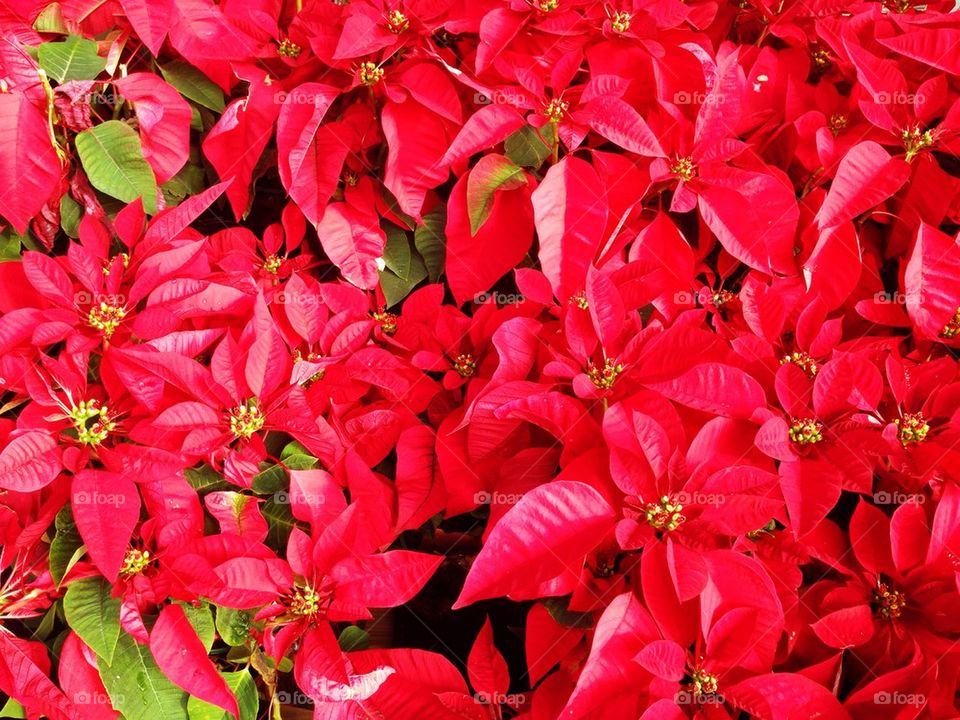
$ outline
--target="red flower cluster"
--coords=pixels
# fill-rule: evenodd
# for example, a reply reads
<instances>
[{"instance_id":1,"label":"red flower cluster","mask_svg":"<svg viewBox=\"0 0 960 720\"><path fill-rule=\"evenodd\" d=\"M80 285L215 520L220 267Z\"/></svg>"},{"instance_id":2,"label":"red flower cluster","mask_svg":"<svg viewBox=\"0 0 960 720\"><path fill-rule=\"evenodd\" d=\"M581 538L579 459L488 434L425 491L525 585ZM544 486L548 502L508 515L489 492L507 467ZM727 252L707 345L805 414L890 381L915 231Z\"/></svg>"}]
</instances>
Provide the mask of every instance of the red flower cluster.
<instances>
[{"instance_id":1,"label":"red flower cluster","mask_svg":"<svg viewBox=\"0 0 960 720\"><path fill-rule=\"evenodd\" d=\"M960 17L953 2L784 0L295 0L10 0L0 6L0 312L0 689L8 698L3 717L111 720L287 717L291 706L311 707L317 720L591 720L956 718L960 657L960 133Z\"/></svg>"}]
</instances>

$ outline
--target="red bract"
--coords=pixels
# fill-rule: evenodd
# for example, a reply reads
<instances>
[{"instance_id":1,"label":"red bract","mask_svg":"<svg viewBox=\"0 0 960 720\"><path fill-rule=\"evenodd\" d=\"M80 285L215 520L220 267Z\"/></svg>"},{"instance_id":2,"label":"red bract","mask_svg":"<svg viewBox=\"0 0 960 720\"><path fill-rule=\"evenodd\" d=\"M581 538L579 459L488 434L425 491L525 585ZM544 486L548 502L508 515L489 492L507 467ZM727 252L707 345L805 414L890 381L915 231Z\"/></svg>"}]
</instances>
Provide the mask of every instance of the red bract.
<instances>
[{"instance_id":1,"label":"red bract","mask_svg":"<svg viewBox=\"0 0 960 720\"><path fill-rule=\"evenodd\" d=\"M957 718L960 674L960 201L960 17L953 2L718 3L713 0L509 0L109 0L94 3L13 1L0 7L0 697L0 715L52 720L321 718L329 720L644 720Z\"/></svg>"}]
</instances>

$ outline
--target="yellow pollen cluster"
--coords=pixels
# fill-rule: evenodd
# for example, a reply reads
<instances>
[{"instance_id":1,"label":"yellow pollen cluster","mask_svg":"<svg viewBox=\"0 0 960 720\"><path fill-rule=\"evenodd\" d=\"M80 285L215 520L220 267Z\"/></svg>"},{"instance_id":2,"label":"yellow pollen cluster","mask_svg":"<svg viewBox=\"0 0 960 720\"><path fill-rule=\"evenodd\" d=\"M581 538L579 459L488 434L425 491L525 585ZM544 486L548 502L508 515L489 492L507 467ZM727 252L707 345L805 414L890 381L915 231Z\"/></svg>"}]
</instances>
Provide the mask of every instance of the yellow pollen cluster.
<instances>
[{"instance_id":1,"label":"yellow pollen cluster","mask_svg":"<svg viewBox=\"0 0 960 720\"><path fill-rule=\"evenodd\" d=\"M773 534L777 527L776 520L772 519L763 526L763 527L747 532L746 537L752 540L759 540L764 535L773 535Z\"/></svg>"},{"instance_id":2,"label":"yellow pollen cluster","mask_svg":"<svg viewBox=\"0 0 960 720\"><path fill-rule=\"evenodd\" d=\"M322 597L315 589L308 585L295 588L291 597L289 606L292 613L299 616L308 617L314 616L322 611Z\"/></svg>"},{"instance_id":3,"label":"yellow pollen cluster","mask_svg":"<svg viewBox=\"0 0 960 720\"><path fill-rule=\"evenodd\" d=\"M646 519L653 528L661 531L665 530L670 531L676 530L686 519L682 513L683 507L677 500L665 495L656 503L647 503L645 507Z\"/></svg>"},{"instance_id":4,"label":"yellow pollen cluster","mask_svg":"<svg viewBox=\"0 0 960 720\"><path fill-rule=\"evenodd\" d=\"M237 407L232 410L229 415L231 431L237 439L248 439L255 433L259 431L263 428L265 421L265 417L261 412L258 406L257 400L252 398L243 405Z\"/></svg>"},{"instance_id":5,"label":"yellow pollen cluster","mask_svg":"<svg viewBox=\"0 0 960 720\"><path fill-rule=\"evenodd\" d=\"M952 339L960 333L960 308L958 308L954 315L943 328L939 333L939 337L946 339Z\"/></svg>"},{"instance_id":6,"label":"yellow pollen cluster","mask_svg":"<svg viewBox=\"0 0 960 720\"><path fill-rule=\"evenodd\" d=\"M822 441L823 422L808 418L798 419L794 418L789 429L789 437L792 442L802 445L813 444Z\"/></svg>"},{"instance_id":7,"label":"yellow pollen cluster","mask_svg":"<svg viewBox=\"0 0 960 720\"><path fill-rule=\"evenodd\" d=\"M737 299L737 295L731 291L725 290L721 290L713 294L712 299L713 305L720 306L733 302Z\"/></svg>"},{"instance_id":8,"label":"yellow pollen cluster","mask_svg":"<svg viewBox=\"0 0 960 720\"><path fill-rule=\"evenodd\" d=\"M691 674L691 678L686 688L693 693L698 695L703 694L712 694L717 692L718 688L718 680L717 676L710 673L703 669L698 667Z\"/></svg>"},{"instance_id":9,"label":"yellow pollen cluster","mask_svg":"<svg viewBox=\"0 0 960 720\"><path fill-rule=\"evenodd\" d=\"M347 170L343 175L343 181L345 185L350 187L354 187L358 184L359 180L359 175L353 171Z\"/></svg>"},{"instance_id":10,"label":"yellow pollen cluster","mask_svg":"<svg viewBox=\"0 0 960 720\"><path fill-rule=\"evenodd\" d=\"M538 10L545 13L555 11L559 6L559 0L535 0L534 5Z\"/></svg>"},{"instance_id":11,"label":"yellow pollen cluster","mask_svg":"<svg viewBox=\"0 0 960 720\"><path fill-rule=\"evenodd\" d=\"M592 365L586 371L589 378L598 389L605 390L611 389L620 373L624 372L625 366L616 362L614 359L606 359L602 368Z\"/></svg>"},{"instance_id":12,"label":"yellow pollen cluster","mask_svg":"<svg viewBox=\"0 0 960 720\"><path fill-rule=\"evenodd\" d=\"M70 418L73 422L77 435L77 439L81 444L96 447L103 443L116 427L116 423L112 420L107 406L101 406L97 400L82 401L70 411Z\"/></svg>"},{"instance_id":13,"label":"yellow pollen cluster","mask_svg":"<svg viewBox=\"0 0 960 720\"><path fill-rule=\"evenodd\" d=\"M549 101L546 105L544 110L544 114L550 122L556 123L560 122L569 109L569 102L556 98Z\"/></svg>"},{"instance_id":14,"label":"yellow pollen cluster","mask_svg":"<svg viewBox=\"0 0 960 720\"><path fill-rule=\"evenodd\" d=\"M815 361L808 353L800 351L788 354L781 358L781 365L791 363L795 365L805 372L809 377L813 378L818 373L819 367Z\"/></svg>"},{"instance_id":15,"label":"yellow pollen cluster","mask_svg":"<svg viewBox=\"0 0 960 720\"><path fill-rule=\"evenodd\" d=\"M268 272L272 274L277 274L283 262L282 258L274 254L270 254L265 260L262 267Z\"/></svg>"},{"instance_id":16,"label":"yellow pollen cluster","mask_svg":"<svg viewBox=\"0 0 960 720\"><path fill-rule=\"evenodd\" d=\"M929 130L923 131L916 125L911 128L904 129L901 134L903 144L906 151L905 159L908 163L918 154L923 150L929 148L935 143L935 139L933 131Z\"/></svg>"},{"instance_id":17,"label":"yellow pollen cluster","mask_svg":"<svg viewBox=\"0 0 960 720\"><path fill-rule=\"evenodd\" d=\"M821 71L825 70L831 66L831 59L827 50L823 49L819 49L811 53L811 58L816 68Z\"/></svg>"},{"instance_id":18,"label":"yellow pollen cluster","mask_svg":"<svg viewBox=\"0 0 960 720\"><path fill-rule=\"evenodd\" d=\"M834 136L838 136L841 131L846 128L849 119L844 115L839 113L831 115L828 121L828 126Z\"/></svg>"},{"instance_id":19,"label":"yellow pollen cluster","mask_svg":"<svg viewBox=\"0 0 960 720\"><path fill-rule=\"evenodd\" d=\"M384 70L371 61L364 61L358 66L357 73L358 82L366 86L372 86L381 81L384 75Z\"/></svg>"},{"instance_id":20,"label":"yellow pollen cluster","mask_svg":"<svg viewBox=\"0 0 960 720\"><path fill-rule=\"evenodd\" d=\"M878 586L874 593L874 599L880 614L887 619L896 619L900 617L906 604L906 596L901 592L892 590L886 583L878 582Z\"/></svg>"},{"instance_id":21,"label":"yellow pollen cluster","mask_svg":"<svg viewBox=\"0 0 960 720\"><path fill-rule=\"evenodd\" d=\"M919 443L923 442L926 438L930 429L929 425L921 413L910 413L893 421L899 427L898 438L901 444L905 447L911 444Z\"/></svg>"},{"instance_id":22,"label":"yellow pollen cluster","mask_svg":"<svg viewBox=\"0 0 960 720\"><path fill-rule=\"evenodd\" d=\"M399 34L405 31L409 28L409 20L400 10L393 10L388 13L387 17L387 21L390 31Z\"/></svg>"},{"instance_id":23,"label":"yellow pollen cluster","mask_svg":"<svg viewBox=\"0 0 960 720\"><path fill-rule=\"evenodd\" d=\"M571 296L569 300L570 304L575 304L579 309L583 310L587 310L589 307L589 303L583 291Z\"/></svg>"},{"instance_id":24,"label":"yellow pollen cluster","mask_svg":"<svg viewBox=\"0 0 960 720\"><path fill-rule=\"evenodd\" d=\"M278 55L283 56L281 57L295 58L299 57L302 51L302 48L288 39L284 39L280 44L278 48Z\"/></svg>"},{"instance_id":25,"label":"yellow pollen cluster","mask_svg":"<svg viewBox=\"0 0 960 720\"><path fill-rule=\"evenodd\" d=\"M464 378L472 377L475 373L476 369L476 363L472 354L467 353L465 354L461 354L456 357L454 363L454 368L459 375Z\"/></svg>"},{"instance_id":26,"label":"yellow pollen cluster","mask_svg":"<svg viewBox=\"0 0 960 720\"><path fill-rule=\"evenodd\" d=\"M397 322L398 318L395 314L388 312L382 309L372 313L373 319L380 323L381 331L388 335L392 335L396 332L398 327Z\"/></svg>"},{"instance_id":27,"label":"yellow pollen cluster","mask_svg":"<svg viewBox=\"0 0 960 720\"><path fill-rule=\"evenodd\" d=\"M149 551L131 548L126 551L120 572L120 576L126 578L141 574L149 565L152 559Z\"/></svg>"},{"instance_id":28,"label":"yellow pollen cluster","mask_svg":"<svg viewBox=\"0 0 960 720\"><path fill-rule=\"evenodd\" d=\"M106 276L109 276L115 258L110 258L103 261L102 273ZM120 257L123 267L126 268L129 266L129 255L126 253L121 253L116 257Z\"/></svg>"},{"instance_id":29,"label":"yellow pollen cluster","mask_svg":"<svg viewBox=\"0 0 960 720\"><path fill-rule=\"evenodd\" d=\"M631 14L627 12L615 12L611 18L611 26L614 32L621 34L625 33L629 30L632 18Z\"/></svg>"},{"instance_id":30,"label":"yellow pollen cluster","mask_svg":"<svg viewBox=\"0 0 960 720\"><path fill-rule=\"evenodd\" d=\"M679 157L674 160L669 169L673 175L684 181L691 181L697 174L697 166L690 157Z\"/></svg>"},{"instance_id":31,"label":"yellow pollen cluster","mask_svg":"<svg viewBox=\"0 0 960 720\"><path fill-rule=\"evenodd\" d=\"M111 337L126 315L126 311L123 307L108 304L100 301L99 305L95 305L89 310L87 321L89 326L99 331L107 338Z\"/></svg>"}]
</instances>

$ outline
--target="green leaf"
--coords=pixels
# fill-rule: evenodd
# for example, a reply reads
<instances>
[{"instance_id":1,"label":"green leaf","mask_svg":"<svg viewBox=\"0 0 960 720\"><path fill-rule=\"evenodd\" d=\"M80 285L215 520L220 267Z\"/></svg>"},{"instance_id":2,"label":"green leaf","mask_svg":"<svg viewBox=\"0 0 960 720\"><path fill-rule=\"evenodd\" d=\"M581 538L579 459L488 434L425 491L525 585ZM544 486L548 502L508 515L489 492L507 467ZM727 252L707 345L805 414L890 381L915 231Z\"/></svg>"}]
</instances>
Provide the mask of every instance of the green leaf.
<instances>
[{"instance_id":1,"label":"green leaf","mask_svg":"<svg viewBox=\"0 0 960 720\"><path fill-rule=\"evenodd\" d=\"M0 235L0 261L17 261L21 259L21 250L24 237L19 235L11 226L5 229Z\"/></svg>"},{"instance_id":2,"label":"green leaf","mask_svg":"<svg viewBox=\"0 0 960 720\"><path fill-rule=\"evenodd\" d=\"M385 266L400 278L408 278L410 270L412 253L407 235L402 229L388 223L384 229L386 237L383 259Z\"/></svg>"},{"instance_id":3,"label":"green leaf","mask_svg":"<svg viewBox=\"0 0 960 720\"><path fill-rule=\"evenodd\" d=\"M0 718L16 718L21 719L26 717L24 709L20 704L11 698L10 697L0 710Z\"/></svg>"},{"instance_id":4,"label":"green leaf","mask_svg":"<svg viewBox=\"0 0 960 720\"><path fill-rule=\"evenodd\" d=\"M225 108L224 94L220 88L199 70L188 63L183 61L175 61L159 68L165 80L185 97L215 112L222 113Z\"/></svg>"},{"instance_id":5,"label":"green leaf","mask_svg":"<svg viewBox=\"0 0 960 720\"><path fill-rule=\"evenodd\" d=\"M245 645L249 637L252 619L249 612L230 608L216 607L216 629L223 641L233 647L239 647Z\"/></svg>"},{"instance_id":6,"label":"green leaf","mask_svg":"<svg viewBox=\"0 0 960 720\"><path fill-rule=\"evenodd\" d=\"M115 708L121 712L125 720L188 720L187 704L188 695L169 680L157 666L151 655L148 647L140 645L128 634L122 633L114 654L113 663L109 663L101 657L98 661L100 676Z\"/></svg>"},{"instance_id":7,"label":"green leaf","mask_svg":"<svg viewBox=\"0 0 960 720\"><path fill-rule=\"evenodd\" d=\"M208 465L204 465L198 468L187 468L184 472L185 477L191 487L200 492L229 489L232 486L224 480L220 474Z\"/></svg>"},{"instance_id":8,"label":"green leaf","mask_svg":"<svg viewBox=\"0 0 960 720\"><path fill-rule=\"evenodd\" d=\"M69 194L65 194L61 199L60 206L61 222L61 226L64 232L71 238L76 239L79 237L79 225L83 215L83 209Z\"/></svg>"},{"instance_id":9,"label":"green leaf","mask_svg":"<svg viewBox=\"0 0 960 720\"><path fill-rule=\"evenodd\" d=\"M338 643L342 651L346 652L364 650L368 649L370 640L369 634L358 626L352 625L345 628L340 634L338 638Z\"/></svg>"},{"instance_id":10,"label":"green leaf","mask_svg":"<svg viewBox=\"0 0 960 720\"><path fill-rule=\"evenodd\" d=\"M544 141L536 129L528 125L522 127L507 137L504 144L506 156L516 164L534 169L539 168L550 155L551 149Z\"/></svg>"},{"instance_id":11,"label":"green leaf","mask_svg":"<svg viewBox=\"0 0 960 720\"><path fill-rule=\"evenodd\" d=\"M76 137L75 143L81 162L91 184L97 189L112 197L127 203L142 197L145 211L151 215L157 212L157 190L156 179L149 165L143 156L140 140L137 132L124 123L116 120L111 120L79 133Z\"/></svg>"},{"instance_id":12,"label":"green leaf","mask_svg":"<svg viewBox=\"0 0 960 720\"><path fill-rule=\"evenodd\" d=\"M246 669L235 672L220 672L237 699L240 711L240 720L256 720L259 708L259 700L254 679ZM187 706L190 720L232 720L233 716L222 709L191 696Z\"/></svg>"},{"instance_id":13,"label":"green leaf","mask_svg":"<svg viewBox=\"0 0 960 720\"><path fill-rule=\"evenodd\" d=\"M528 183L523 169L502 155L490 154L483 157L471 170L467 180L466 204L471 227L471 235L475 235L489 216L493 206L494 194L497 190L511 190Z\"/></svg>"},{"instance_id":14,"label":"green leaf","mask_svg":"<svg viewBox=\"0 0 960 720\"><path fill-rule=\"evenodd\" d=\"M161 189L168 207L174 207L190 196L198 194L205 189L205 179L203 171L198 165L188 163L172 178L162 185Z\"/></svg>"},{"instance_id":15,"label":"green leaf","mask_svg":"<svg viewBox=\"0 0 960 720\"><path fill-rule=\"evenodd\" d=\"M268 525L268 534L266 542L273 550L282 551L286 548L288 538L293 528L299 525L292 513L289 503L279 502L272 498L266 501L260 506L260 510Z\"/></svg>"},{"instance_id":16,"label":"green leaf","mask_svg":"<svg viewBox=\"0 0 960 720\"><path fill-rule=\"evenodd\" d=\"M79 559L85 551L85 547L73 520L70 506L68 505L60 510L55 519L55 534L50 546L49 555L49 567L52 577L58 585L69 570Z\"/></svg>"},{"instance_id":17,"label":"green leaf","mask_svg":"<svg viewBox=\"0 0 960 720\"><path fill-rule=\"evenodd\" d=\"M281 463L287 468L291 470L305 470L315 468L319 463L318 459L312 455L308 449L296 441L292 441L285 446L282 451L280 457Z\"/></svg>"},{"instance_id":18,"label":"green leaf","mask_svg":"<svg viewBox=\"0 0 960 720\"><path fill-rule=\"evenodd\" d=\"M253 477L251 484L252 492L262 495L271 495L288 486L288 478L286 470L282 465L276 464L262 471Z\"/></svg>"},{"instance_id":19,"label":"green leaf","mask_svg":"<svg viewBox=\"0 0 960 720\"><path fill-rule=\"evenodd\" d=\"M430 282L435 283L443 273L445 262L445 248L446 240L445 236L446 214L446 206L439 206L422 217L423 225L417 227L414 236L414 242L418 252L424 260Z\"/></svg>"},{"instance_id":20,"label":"green leaf","mask_svg":"<svg viewBox=\"0 0 960 720\"><path fill-rule=\"evenodd\" d=\"M427 275L427 271L423 261L418 255L412 259L411 266L412 270L407 278L400 277L389 270L380 271L380 282L386 302L386 307L390 308L401 302Z\"/></svg>"},{"instance_id":21,"label":"green leaf","mask_svg":"<svg viewBox=\"0 0 960 720\"><path fill-rule=\"evenodd\" d=\"M209 603L202 601L200 606L195 606L189 603L177 601L184 611L186 617L193 627L208 653L212 647L216 634L214 619L212 613L212 607Z\"/></svg>"},{"instance_id":22,"label":"green leaf","mask_svg":"<svg viewBox=\"0 0 960 720\"><path fill-rule=\"evenodd\" d=\"M106 60L97 54L98 46L96 42L71 34L65 41L42 43L38 49L39 64L48 76L60 83L73 80L92 80L105 69Z\"/></svg>"},{"instance_id":23,"label":"green leaf","mask_svg":"<svg viewBox=\"0 0 960 720\"><path fill-rule=\"evenodd\" d=\"M110 585L103 578L88 578L70 584L64 598L64 609L67 623L88 646L108 664L113 662L121 631L120 622L120 599L110 597Z\"/></svg>"},{"instance_id":24,"label":"green leaf","mask_svg":"<svg viewBox=\"0 0 960 720\"><path fill-rule=\"evenodd\" d=\"M33 26L36 31L40 33L46 33L68 35L69 31L64 20L59 2L52 2L45 7L39 14L34 22Z\"/></svg>"},{"instance_id":25,"label":"green leaf","mask_svg":"<svg viewBox=\"0 0 960 720\"><path fill-rule=\"evenodd\" d=\"M566 627L583 629L593 627L594 623L593 614L590 612L577 612L569 611L568 607L570 600L570 596L563 597L553 597L547 598L541 601L552 617L556 622Z\"/></svg>"}]
</instances>

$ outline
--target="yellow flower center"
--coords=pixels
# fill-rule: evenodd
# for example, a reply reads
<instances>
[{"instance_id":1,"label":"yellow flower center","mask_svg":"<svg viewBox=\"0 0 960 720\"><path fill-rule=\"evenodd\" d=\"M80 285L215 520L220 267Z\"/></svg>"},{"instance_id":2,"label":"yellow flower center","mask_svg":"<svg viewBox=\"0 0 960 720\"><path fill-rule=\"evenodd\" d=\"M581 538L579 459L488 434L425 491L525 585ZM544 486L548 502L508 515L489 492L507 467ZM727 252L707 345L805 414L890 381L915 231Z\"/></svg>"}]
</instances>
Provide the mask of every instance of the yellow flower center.
<instances>
[{"instance_id":1,"label":"yellow flower center","mask_svg":"<svg viewBox=\"0 0 960 720\"><path fill-rule=\"evenodd\" d=\"M141 574L151 563L152 559L149 551L133 548L129 548L126 552L120 572L120 576L126 578Z\"/></svg>"},{"instance_id":2,"label":"yellow flower center","mask_svg":"<svg viewBox=\"0 0 960 720\"><path fill-rule=\"evenodd\" d=\"M283 57L294 58L299 57L302 51L302 48L287 38L281 42L278 48L278 54Z\"/></svg>"},{"instance_id":3,"label":"yellow flower center","mask_svg":"<svg viewBox=\"0 0 960 720\"><path fill-rule=\"evenodd\" d=\"M454 368L459 375L464 378L472 377L475 373L476 369L476 363L472 354L466 353L457 356L454 363Z\"/></svg>"},{"instance_id":4,"label":"yellow flower center","mask_svg":"<svg viewBox=\"0 0 960 720\"><path fill-rule=\"evenodd\" d=\"M390 31L399 34L405 31L409 28L409 19L400 10L393 10L388 13L387 17L387 21Z\"/></svg>"},{"instance_id":5,"label":"yellow flower center","mask_svg":"<svg viewBox=\"0 0 960 720\"><path fill-rule=\"evenodd\" d=\"M903 592L892 590L890 586L882 582L878 582L877 588L874 592L874 599L877 610L883 618L892 620L900 617L906 604L906 598Z\"/></svg>"},{"instance_id":6,"label":"yellow flower center","mask_svg":"<svg viewBox=\"0 0 960 720\"><path fill-rule=\"evenodd\" d=\"M384 70L371 61L367 61L359 64L357 71L357 76L360 83L366 86L372 86L381 81L384 75Z\"/></svg>"},{"instance_id":7,"label":"yellow flower center","mask_svg":"<svg viewBox=\"0 0 960 720\"><path fill-rule=\"evenodd\" d=\"M556 123L560 122L569 109L569 104L568 102L558 98L554 98L547 103L544 110L544 114L550 122Z\"/></svg>"},{"instance_id":8,"label":"yellow flower center","mask_svg":"<svg viewBox=\"0 0 960 720\"><path fill-rule=\"evenodd\" d=\"M266 271L272 274L277 274L284 260L275 254L271 254L264 260L263 267Z\"/></svg>"},{"instance_id":9,"label":"yellow flower center","mask_svg":"<svg viewBox=\"0 0 960 720\"><path fill-rule=\"evenodd\" d=\"M844 115L839 113L831 115L828 122L828 126L834 136L838 136L841 131L846 128L849 119Z\"/></svg>"},{"instance_id":10,"label":"yellow flower center","mask_svg":"<svg viewBox=\"0 0 960 720\"><path fill-rule=\"evenodd\" d=\"M807 352L794 352L784 356L781 360L781 365L791 363L795 365L805 372L811 378L815 377L819 369L815 360Z\"/></svg>"},{"instance_id":11,"label":"yellow flower center","mask_svg":"<svg viewBox=\"0 0 960 720\"><path fill-rule=\"evenodd\" d=\"M231 431L237 439L248 439L255 433L259 431L263 428L265 421L265 416L261 413L256 399L252 398L243 405L236 407L231 411L229 417Z\"/></svg>"},{"instance_id":12,"label":"yellow flower center","mask_svg":"<svg viewBox=\"0 0 960 720\"><path fill-rule=\"evenodd\" d=\"M625 366L616 362L614 359L606 359L602 368L596 366L592 364L587 368L586 372L589 378L598 389L607 390L611 389L614 385L618 376L624 371Z\"/></svg>"},{"instance_id":13,"label":"yellow flower center","mask_svg":"<svg viewBox=\"0 0 960 720\"><path fill-rule=\"evenodd\" d=\"M589 306L589 303L583 291L571 296L569 300L570 304L575 304L579 309L584 310L588 310Z\"/></svg>"},{"instance_id":14,"label":"yellow flower center","mask_svg":"<svg viewBox=\"0 0 960 720\"><path fill-rule=\"evenodd\" d=\"M952 339L960 333L960 308L958 308L954 315L947 323L939 333L939 337L946 339Z\"/></svg>"},{"instance_id":15,"label":"yellow flower center","mask_svg":"<svg viewBox=\"0 0 960 720\"><path fill-rule=\"evenodd\" d=\"M915 125L911 128L907 128L902 131L901 136L904 147L906 151L905 159L908 163L918 154L923 150L932 146L936 141L934 132L930 130L922 131L918 125Z\"/></svg>"},{"instance_id":16,"label":"yellow flower center","mask_svg":"<svg viewBox=\"0 0 960 720\"><path fill-rule=\"evenodd\" d=\"M686 689L696 695L704 695L717 693L718 687L718 680L717 676L708 672L701 667L697 667L689 675L690 679L686 685Z\"/></svg>"},{"instance_id":17,"label":"yellow flower center","mask_svg":"<svg viewBox=\"0 0 960 720\"><path fill-rule=\"evenodd\" d=\"M645 513L648 523L655 529L661 531L672 531L677 529L686 519L682 513L683 507L675 498L665 495L655 503L646 503L645 508Z\"/></svg>"},{"instance_id":18,"label":"yellow flower center","mask_svg":"<svg viewBox=\"0 0 960 720\"><path fill-rule=\"evenodd\" d=\"M629 12L615 12L611 19L611 25L614 32L621 34L626 33L629 29L631 24L632 16Z\"/></svg>"},{"instance_id":19,"label":"yellow flower center","mask_svg":"<svg viewBox=\"0 0 960 720\"><path fill-rule=\"evenodd\" d=\"M535 0L533 4L540 12L548 13L556 10L559 6L559 0Z\"/></svg>"},{"instance_id":20,"label":"yellow flower center","mask_svg":"<svg viewBox=\"0 0 960 720\"><path fill-rule=\"evenodd\" d=\"M101 406L97 400L82 401L70 410L69 417L73 422L77 435L77 439L81 444L96 447L102 444L116 427L116 423L111 417L107 406Z\"/></svg>"},{"instance_id":21,"label":"yellow flower center","mask_svg":"<svg viewBox=\"0 0 960 720\"><path fill-rule=\"evenodd\" d=\"M824 49L819 49L811 53L811 57L814 64L817 69L823 71L830 67L832 63L830 55L828 51Z\"/></svg>"},{"instance_id":22,"label":"yellow flower center","mask_svg":"<svg viewBox=\"0 0 960 720\"><path fill-rule=\"evenodd\" d=\"M118 327L126 315L126 310L120 306L111 305L105 302L100 302L99 305L95 305L90 309L87 319L89 326L99 331L107 338L111 337Z\"/></svg>"},{"instance_id":23,"label":"yellow flower center","mask_svg":"<svg viewBox=\"0 0 960 720\"><path fill-rule=\"evenodd\" d=\"M691 181L697 174L697 166L690 157L679 157L674 160L669 169L673 175L684 181Z\"/></svg>"},{"instance_id":24,"label":"yellow flower center","mask_svg":"<svg viewBox=\"0 0 960 720\"><path fill-rule=\"evenodd\" d=\"M388 335L393 335L397 330L398 326L397 324L398 318L395 314L388 312L381 308L381 309L372 313L373 319L380 323L381 331Z\"/></svg>"},{"instance_id":25,"label":"yellow flower center","mask_svg":"<svg viewBox=\"0 0 960 720\"><path fill-rule=\"evenodd\" d=\"M921 413L910 413L893 421L899 427L898 438L901 444L905 447L909 445L923 442L927 437L930 427Z\"/></svg>"},{"instance_id":26,"label":"yellow flower center","mask_svg":"<svg viewBox=\"0 0 960 720\"><path fill-rule=\"evenodd\" d=\"M794 418L789 429L789 436L790 440L797 444L804 445L812 444L820 442L823 438L822 434L823 426L822 422L809 418L798 419Z\"/></svg>"}]
</instances>

